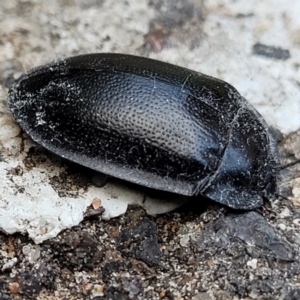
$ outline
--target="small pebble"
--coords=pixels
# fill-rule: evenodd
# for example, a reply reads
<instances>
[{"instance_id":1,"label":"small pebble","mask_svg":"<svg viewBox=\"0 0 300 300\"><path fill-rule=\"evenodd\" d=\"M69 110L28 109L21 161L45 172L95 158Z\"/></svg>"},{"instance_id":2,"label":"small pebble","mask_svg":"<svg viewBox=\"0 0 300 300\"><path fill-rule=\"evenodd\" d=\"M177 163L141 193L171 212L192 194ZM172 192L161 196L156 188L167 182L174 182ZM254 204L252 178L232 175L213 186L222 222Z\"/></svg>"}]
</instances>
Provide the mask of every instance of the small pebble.
<instances>
[{"instance_id":1,"label":"small pebble","mask_svg":"<svg viewBox=\"0 0 300 300\"><path fill-rule=\"evenodd\" d=\"M161 291L159 294L159 296L161 299L165 298L165 291Z\"/></svg>"},{"instance_id":2,"label":"small pebble","mask_svg":"<svg viewBox=\"0 0 300 300\"><path fill-rule=\"evenodd\" d=\"M253 269L257 269L257 259L253 258L255 259L250 260L247 262L247 266L251 267Z\"/></svg>"},{"instance_id":3,"label":"small pebble","mask_svg":"<svg viewBox=\"0 0 300 300\"><path fill-rule=\"evenodd\" d=\"M299 219L295 219L293 220L293 224L297 225L295 226L300 226L300 219L298 218Z\"/></svg>"},{"instance_id":4,"label":"small pebble","mask_svg":"<svg viewBox=\"0 0 300 300\"><path fill-rule=\"evenodd\" d=\"M99 198L95 197L92 201L92 205L94 209L98 209L100 206L101 208L102 202Z\"/></svg>"},{"instance_id":5,"label":"small pebble","mask_svg":"<svg viewBox=\"0 0 300 300\"><path fill-rule=\"evenodd\" d=\"M92 296L95 297L102 297L104 294L104 289L105 289L104 285L96 284L93 286L93 290L91 292Z\"/></svg>"},{"instance_id":6,"label":"small pebble","mask_svg":"<svg viewBox=\"0 0 300 300\"><path fill-rule=\"evenodd\" d=\"M24 247L23 245L22 252L25 256L28 256L29 252L30 254L31 249L31 245L25 245Z\"/></svg>"},{"instance_id":7,"label":"small pebble","mask_svg":"<svg viewBox=\"0 0 300 300\"><path fill-rule=\"evenodd\" d=\"M282 223L280 223L279 225L278 223L278 228L282 230L283 231L287 230L286 229L286 225Z\"/></svg>"},{"instance_id":8,"label":"small pebble","mask_svg":"<svg viewBox=\"0 0 300 300\"><path fill-rule=\"evenodd\" d=\"M300 207L300 187L296 186L292 189L293 196L294 196L292 200L294 205L294 206L299 207Z\"/></svg>"},{"instance_id":9,"label":"small pebble","mask_svg":"<svg viewBox=\"0 0 300 300\"><path fill-rule=\"evenodd\" d=\"M9 290L11 294L18 294L20 290L20 287L18 282L12 282L9 286Z\"/></svg>"},{"instance_id":10,"label":"small pebble","mask_svg":"<svg viewBox=\"0 0 300 300\"><path fill-rule=\"evenodd\" d=\"M283 210L279 215L280 218L284 218L290 216L291 214L290 215L290 211L287 207L283 209Z\"/></svg>"},{"instance_id":11,"label":"small pebble","mask_svg":"<svg viewBox=\"0 0 300 300\"><path fill-rule=\"evenodd\" d=\"M195 295L192 299L193 300L211 300L211 299L210 295L204 292L203 293L199 293Z\"/></svg>"},{"instance_id":12,"label":"small pebble","mask_svg":"<svg viewBox=\"0 0 300 300\"><path fill-rule=\"evenodd\" d=\"M180 240L180 245L183 247L187 247L190 240L190 236L191 235L187 234L183 236L182 236Z\"/></svg>"},{"instance_id":13,"label":"small pebble","mask_svg":"<svg viewBox=\"0 0 300 300\"><path fill-rule=\"evenodd\" d=\"M93 288L93 285L90 283L86 283L82 286L82 290L84 294L85 295L89 295Z\"/></svg>"},{"instance_id":14,"label":"small pebble","mask_svg":"<svg viewBox=\"0 0 300 300\"><path fill-rule=\"evenodd\" d=\"M300 245L300 234L298 234L295 236L295 240L294 240L297 245Z\"/></svg>"},{"instance_id":15,"label":"small pebble","mask_svg":"<svg viewBox=\"0 0 300 300\"><path fill-rule=\"evenodd\" d=\"M11 259L2 266L2 271L4 271L10 269L15 265L16 265L16 264L18 260L15 256L14 258Z\"/></svg>"}]
</instances>

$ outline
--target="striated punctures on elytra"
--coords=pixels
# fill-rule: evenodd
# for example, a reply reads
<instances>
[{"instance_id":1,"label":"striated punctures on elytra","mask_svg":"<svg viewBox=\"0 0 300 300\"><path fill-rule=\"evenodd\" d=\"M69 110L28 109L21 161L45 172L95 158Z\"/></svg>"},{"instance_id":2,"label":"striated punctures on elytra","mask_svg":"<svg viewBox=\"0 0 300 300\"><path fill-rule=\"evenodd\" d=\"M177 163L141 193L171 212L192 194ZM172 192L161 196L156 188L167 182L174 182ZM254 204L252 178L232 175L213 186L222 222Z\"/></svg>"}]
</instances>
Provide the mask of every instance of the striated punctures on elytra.
<instances>
[{"instance_id":1,"label":"striated punctures on elytra","mask_svg":"<svg viewBox=\"0 0 300 300\"><path fill-rule=\"evenodd\" d=\"M16 81L9 93L11 111L17 122L35 141L55 153L70 160L112 176L153 188L190 196L203 196L237 209L251 209L262 205L264 197L269 198L273 196L276 188L276 166L278 162L276 146L266 123L256 110L230 85L218 79L183 68L169 64L145 58L119 54L89 54L66 59L33 69Z\"/></svg>"}]
</instances>

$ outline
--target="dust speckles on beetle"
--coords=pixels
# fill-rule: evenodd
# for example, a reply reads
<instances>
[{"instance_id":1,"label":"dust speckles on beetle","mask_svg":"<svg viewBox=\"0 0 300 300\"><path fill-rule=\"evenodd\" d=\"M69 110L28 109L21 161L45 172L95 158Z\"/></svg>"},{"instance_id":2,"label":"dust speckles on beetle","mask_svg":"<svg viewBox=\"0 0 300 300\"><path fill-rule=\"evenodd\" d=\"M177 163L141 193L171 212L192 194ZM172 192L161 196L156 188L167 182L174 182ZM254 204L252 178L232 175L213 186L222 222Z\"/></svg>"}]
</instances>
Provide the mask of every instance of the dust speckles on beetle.
<instances>
[{"instance_id":1,"label":"dust speckles on beetle","mask_svg":"<svg viewBox=\"0 0 300 300\"><path fill-rule=\"evenodd\" d=\"M155 189L163 190L188 196L202 196L237 209L252 209L262 205L264 199L273 197L275 192L278 160L276 146L266 123L256 110L229 84L206 75L173 65L141 57L118 54L89 54L66 59L33 69L18 79L11 88L9 94L10 108L15 119L31 137L35 141L51 151L68 159L103 173Z\"/></svg>"}]
</instances>

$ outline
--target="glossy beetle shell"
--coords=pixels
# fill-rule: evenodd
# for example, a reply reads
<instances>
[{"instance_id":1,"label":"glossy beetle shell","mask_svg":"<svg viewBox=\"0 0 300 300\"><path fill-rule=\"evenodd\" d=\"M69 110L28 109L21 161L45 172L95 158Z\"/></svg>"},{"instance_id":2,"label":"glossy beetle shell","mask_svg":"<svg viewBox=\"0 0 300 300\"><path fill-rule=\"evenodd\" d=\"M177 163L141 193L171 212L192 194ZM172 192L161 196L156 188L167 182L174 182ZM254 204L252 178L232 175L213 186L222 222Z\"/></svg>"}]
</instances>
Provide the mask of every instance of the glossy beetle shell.
<instances>
[{"instance_id":1,"label":"glossy beetle shell","mask_svg":"<svg viewBox=\"0 0 300 300\"><path fill-rule=\"evenodd\" d=\"M228 206L238 209L251 209L261 206L264 198L270 198L276 190L276 166L278 162L276 147L267 125L257 111L228 83L194 71L162 62L140 57L118 54L90 54L65 59L36 68L21 76L9 90L10 109L15 119L33 140L60 156L106 174L149 187L189 196L201 195Z\"/></svg>"}]
</instances>

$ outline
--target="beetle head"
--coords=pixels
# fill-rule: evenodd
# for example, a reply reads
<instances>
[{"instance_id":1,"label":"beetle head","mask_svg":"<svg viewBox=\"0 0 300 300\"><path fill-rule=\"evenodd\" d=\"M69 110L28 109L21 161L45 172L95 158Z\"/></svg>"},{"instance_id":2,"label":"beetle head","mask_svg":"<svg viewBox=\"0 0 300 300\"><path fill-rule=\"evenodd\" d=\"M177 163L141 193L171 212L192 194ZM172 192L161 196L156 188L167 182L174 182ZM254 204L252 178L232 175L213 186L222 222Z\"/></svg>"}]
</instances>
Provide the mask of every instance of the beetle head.
<instances>
[{"instance_id":1,"label":"beetle head","mask_svg":"<svg viewBox=\"0 0 300 300\"><path fill-rule=\"evenodd\" d=\"M209 181L205 188L201 192L201 194L211 199L230 207L237 209L253 209L263 205L264 198L270 199L276 193L276 176L277 172L276 167L278 164L277 152L275 142L264 120L252 106L247 105L246 109L241 109L232 122L227 145L222 158L216 171Z\"/></svg>"}]
</instances>

